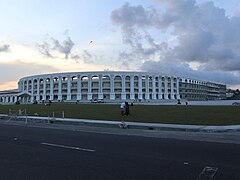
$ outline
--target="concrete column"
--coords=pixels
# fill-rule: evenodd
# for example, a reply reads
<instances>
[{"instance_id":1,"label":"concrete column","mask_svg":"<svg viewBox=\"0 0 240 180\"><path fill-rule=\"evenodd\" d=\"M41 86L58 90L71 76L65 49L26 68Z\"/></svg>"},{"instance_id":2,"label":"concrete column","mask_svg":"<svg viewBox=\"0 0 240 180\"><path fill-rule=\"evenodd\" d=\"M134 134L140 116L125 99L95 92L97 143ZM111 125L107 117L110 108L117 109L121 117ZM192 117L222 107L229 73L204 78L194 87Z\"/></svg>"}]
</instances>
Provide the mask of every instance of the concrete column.
<instances>
[{"instance_id":1,"label":"concrete column","mask_svg":"<svg viewBox=\"0 0 240 180\"><path fill-rule=\"evenodd\" d=\"M165 76L165 82L164 80L165 90L164 95L164 99L169 99L168 96L168 78L169 77Z\"/></svg>"},{"instance_id":2,"label":"concrete column","mask_svg":"<svg viewBox=\"0 0 240 180\"><path fill-rule=\"evenodd\" d=\"M88 92L87 97L88 95L87 99L89 100L92 100L92 77L90 74L88 77Z\"/></svg>"},{"instance_id":3,"label":"concrete column","mask_svg":"<svg viewBox=\"0 0 240 180\"><path fill-rule=\"evenodd\" d=\"M158 99L162 99L162 78L163 77L159 76L158 90Z\"/></svg>"},{"instance_id":4,"label":"concrete column","mask_svg":"<svg viewBox=\"0 0 240 180\"><path fill-rule=\"evenodd\" d=\"M79 74L77 77L77 100L80 101L81 99L81 78L82 78Z\"/></svg>"},{"instance_id":5,"label":"concrete column","mask_svg":"<svg viewBox=\"0 0 240 180\"><path fill-rule=\"evenodd\" d=\"M146 90L145 95L145 99L148 100L149 100L149 75L146 75L145 84Z\"/></svg>"},{"instance_id":6,"label":"concrete column","mask_svg":"<svg viewBox=\"0 0 240 180\"><path fill-rule=\"evenodd\" d=\"M156 76L152 76L152 99L155 100L156 100Z\"/></svg>"},{"instance_id":7,"label":"concrete column","mask_svg":"<svg viewBox=\"0 0 240 180\"><path fill-rule=\"evenodd\" d=\"M67 100L70 101L71 99L71 80L72 80L70 76L68 76L67 79Z\"/></svg>"},{"instance_id":8,"label":"concrete column","mask_svg":"<svg viewBox=\"0 0 240 180\"><path fill-rule=\"evenodd\" d=\"M43 78L43 100L47 101L46 100L46 78Z\"/></svg>"},{"instance_id":9,"label":"concrete column","mask_svg":"<svg viewBox=\"0 0 240 180\"><path fill-rule=\"evenodd\" d=\"M13 98L14 97L10 96L10 103L13 103Z\"/></svg>"},{"instance_id":10,"label":"concrete column","mask_svg":"<svg viewBox=\"0 0 240 180\"><path fill-rule=\"evenodd\" d=\"M121 76L122 80L122 87L121 98L122 100L126 100L126 89L125 85L126 81L125 83L125 77L127 76L123 75Z\"/></svg>"},{"instance_id":11,"label":"concrete column","mask_svg":"<svg viewBox=\"0 0 240 180\"><path fill-rule=\"evenodd\" d=\"M29 92L29 86L28 88L29 84L29 80L27 80L27 86L26 84L27 88L26 86L26 91Z\"/></svg>"},{"instance_id":12,"label":"concrete column","mask_svg":"<svg viewBox=\"0 0 240 180\"><path fill-rule=\"evenodd\" d=\"M58 78L58 101L62 101L62 78L60 75Z\"/></svg>"},{"instance_id":13,"label":"concrete column","mask_svg":"<svg viewBox=\"0 0 240 180\"><path fill-rule=\"evenodd\" d=\"M142 100L142 75L139 75L138 78L138 99L141 100Z\"/></svg>"},{"instance_id":14,"label":"concrete column","mask_svg":"<svg viewBox=\"0 0 240 180\"><path fill-rule=\"evenodd\" d=\"M130 77L130 100L134 100L135 99L134 90L134 77L132 74Z\"/></svg>"},{"instance_id":15,"label":"concrete column","mask_svg":"<svg viewBox=\"0 0 240 180\"><path fill-rule=\"evenodd\" d=\"M98 87L98 99L103 99L102 85L102 74L99 74L99 78Z\"/></svg>"},{"instance_id":16,"label":"concrete column","mask_svg":"<svg viewBox=\"0 0 240 180\"><path fill-rule=\"evenodd\" d=\"M31 92L32 96L31 94L31 102L35 101L34 100L34 79L32 79L32 83ZM17 101L17 100L16 99L16 101Z\"/></svg>"},{"instance_id":17,"label":"concrete column","mask_svg":"<svg viewBox=\"0 0 240 180\"><path fill-rule=\"evenodd\" d=\"M114 76L112 73L110 76L110 100L115 100L114 86Z\"/></svg>"},{"instance_id":18,"label":"concrete column","mask_svg":"<svg viewBox=\"0 0 240 180\"><path fill-rule=\"evenodd\" d=\"M50 77L50 99L48 99L52 101L54 99L53 96L54 96L53 93L53 77Z\"/></svg>"},{"instance_id":19,"label":"concrete column","mask_svg":"<svg viewBox=\"0 0 240 180\"><path fill-rule=\"evenodd\" d=\"M40 99L40 82L38 78L37 81L37 91L36 100L39 101Z\"/></svg>"},{"instance_id":20,"label":"concrete column","mask_svg":"<svg viewBox=\"0 0 240 180\"><path fill-rule=\"evenodd\" d=\"M174 79L175 78L171 77L171 99L175 99L174 96Z\"/></svg>"},{"instance_id":21,"label":"concrete column","mask_svg":"<svg viewBox=\"0 0 240 180\"><path fill-rule=\"evenodd\" d=\"M177 99L180 99L179 88L179 78L178 76L176 84L176 89L177 93L176 96L177 94Z\"/></svg>"},{"instance_id":22,"label":"concrete column","mask_svg":"<svg viewBox=\"0 0 240 180\"><path fill-rule=\"evenodd\" d=\"M15 104L17 101L17 96L15 96L14 101Z\"/></svg>"}]
</instances>

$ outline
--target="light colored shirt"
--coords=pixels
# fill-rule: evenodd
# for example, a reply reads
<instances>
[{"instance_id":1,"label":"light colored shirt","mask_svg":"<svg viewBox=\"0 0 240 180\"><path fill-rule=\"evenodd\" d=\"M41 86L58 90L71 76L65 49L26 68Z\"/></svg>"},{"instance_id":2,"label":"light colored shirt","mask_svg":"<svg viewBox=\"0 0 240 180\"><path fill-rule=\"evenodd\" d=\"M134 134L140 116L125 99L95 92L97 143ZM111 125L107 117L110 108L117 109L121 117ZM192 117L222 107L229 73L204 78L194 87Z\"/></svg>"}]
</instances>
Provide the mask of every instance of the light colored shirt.
<instances>
[{"instance_id":1,"label":"light colored shirt","mask_svg":"<svg viewBox=\"0 0 240 180\"><path fill-rule=\"evenodd\" d=\"M123 103L125 102L121 103L120 108L123 109L125 108L125 103Z\"/></svg>"}]
</instances>

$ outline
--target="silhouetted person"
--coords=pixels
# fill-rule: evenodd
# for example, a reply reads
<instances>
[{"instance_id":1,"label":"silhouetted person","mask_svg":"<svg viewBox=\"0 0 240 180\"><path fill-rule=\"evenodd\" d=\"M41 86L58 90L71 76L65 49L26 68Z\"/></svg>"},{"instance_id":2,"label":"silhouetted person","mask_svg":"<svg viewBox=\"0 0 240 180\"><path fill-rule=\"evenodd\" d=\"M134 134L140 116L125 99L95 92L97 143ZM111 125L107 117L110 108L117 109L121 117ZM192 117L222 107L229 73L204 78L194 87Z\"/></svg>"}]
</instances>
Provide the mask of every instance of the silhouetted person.
<instances>
[{"instance_id":1,"label":"silhouetted person","mask_svg":"<svg viewBox=\"0 0 240 180\"><path fill-rule=\"evenodd\" d=\"M125 115L128 116L130 114L129 110L129 106L128 102L125 102Z\"/></svg>"}]
</instances>

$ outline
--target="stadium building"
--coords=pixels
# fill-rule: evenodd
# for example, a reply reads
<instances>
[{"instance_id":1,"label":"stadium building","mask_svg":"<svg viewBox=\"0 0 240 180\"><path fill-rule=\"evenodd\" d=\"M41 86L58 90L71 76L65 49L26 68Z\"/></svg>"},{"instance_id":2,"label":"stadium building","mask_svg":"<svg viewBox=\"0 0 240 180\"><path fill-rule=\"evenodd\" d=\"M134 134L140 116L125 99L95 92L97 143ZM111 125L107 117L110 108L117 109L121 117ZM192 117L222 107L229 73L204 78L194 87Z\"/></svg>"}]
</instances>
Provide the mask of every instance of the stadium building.
<instances>
[{"instance_id":1,"label":"stadium building","mask_svg":"<svg viewBox=\"0 0 240 180\"><path fill-rule=\"evenodd\" d=\"M217 100L226 99L226 85L217 83L173 76L165 76L154 73L142 72L100 71L95 72L72 72L64 73L44 74L25 77L21 78L18 83L18 90L0 91L0 103L28 103L48 101L57 102L118 102L122 101L137 102L156 102L176 100L180 99L191 100Z\"/></svg>"}]
</instances>

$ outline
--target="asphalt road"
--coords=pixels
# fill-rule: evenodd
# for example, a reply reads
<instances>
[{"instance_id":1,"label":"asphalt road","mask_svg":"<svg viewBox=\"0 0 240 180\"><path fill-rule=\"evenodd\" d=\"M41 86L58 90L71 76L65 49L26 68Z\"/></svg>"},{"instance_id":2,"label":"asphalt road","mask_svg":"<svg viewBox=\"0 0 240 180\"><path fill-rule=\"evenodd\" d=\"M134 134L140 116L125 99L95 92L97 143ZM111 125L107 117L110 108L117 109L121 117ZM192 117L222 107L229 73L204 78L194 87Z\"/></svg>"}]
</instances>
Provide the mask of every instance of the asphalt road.
<instances>
[{"instance_id":1,"label":"asphalt road","mask_svg":"<svg viewBox=\"0 0 240 180\"><path fill-rule=\"evenodd\" d=\"M130 136L78 131L21 126L14 125L0 124L0 179L17 179L62 180L60 179L79 180L90 179L95 180L138 179L149 180L153 179L200 180L208 180L212 179L221 180L240 180L240 144L205 142L197 141L135 136Z\"/></svg>"}]
</instances>

